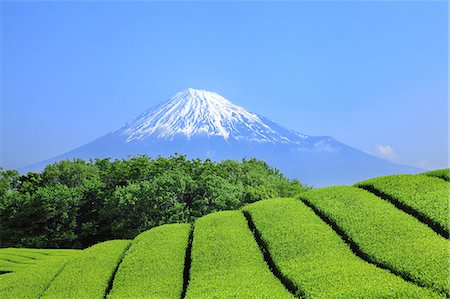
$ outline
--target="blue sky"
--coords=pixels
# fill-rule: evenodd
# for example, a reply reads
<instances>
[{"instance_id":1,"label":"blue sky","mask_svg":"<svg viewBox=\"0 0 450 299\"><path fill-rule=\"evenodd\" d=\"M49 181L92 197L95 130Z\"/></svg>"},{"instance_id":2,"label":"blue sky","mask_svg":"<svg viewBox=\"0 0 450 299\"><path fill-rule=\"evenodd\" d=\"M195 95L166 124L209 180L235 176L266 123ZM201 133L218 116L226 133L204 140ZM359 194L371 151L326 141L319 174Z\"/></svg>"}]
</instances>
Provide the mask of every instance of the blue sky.
<instances>
[{"instance_id":1,"label":"blue sky","mask_svg":"<svg viewBox=\"0 0 450 299\"><path fill-rule=\"evenodd\" d=\"M16 168L52 157L82 145L113 130L142 112L188 87L211 90L252 111L266 116L287 127L309 135L329 135L349 145L399 163L432 169L447 167L448 159L448 9L446 1L400 2L325 1L321 2L116 2L27 2L3 1L1 5L1 64L2 69L1 102L1 167Z\"/></svg>"}]
</instances>

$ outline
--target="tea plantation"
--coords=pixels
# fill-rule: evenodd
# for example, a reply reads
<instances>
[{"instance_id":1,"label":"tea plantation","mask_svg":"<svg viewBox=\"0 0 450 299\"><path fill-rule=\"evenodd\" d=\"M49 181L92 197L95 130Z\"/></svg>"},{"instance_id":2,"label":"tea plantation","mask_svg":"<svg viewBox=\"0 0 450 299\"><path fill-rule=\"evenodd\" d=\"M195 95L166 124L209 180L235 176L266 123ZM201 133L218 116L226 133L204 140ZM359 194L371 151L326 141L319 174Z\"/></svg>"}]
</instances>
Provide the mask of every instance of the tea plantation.
<instances>
[{"instance_id":1,"label":"tea plantation","mask_svg":"<svg viewBox=\"0 0 450 299\"><path fill-rule=\"evenodd\" d=\"M238 210L216 212L199 218L192 224L167 224L145 231L132 240L115 240L98 243L83 250L8 248L0 249L0 298L409 298L450 298L450 273L449 208L450 186L447 169L415 175L396 175L376 178L348 186L323 188L304 192L293 198L274 198L251 203Z\"/></svg>"}]
</instances>

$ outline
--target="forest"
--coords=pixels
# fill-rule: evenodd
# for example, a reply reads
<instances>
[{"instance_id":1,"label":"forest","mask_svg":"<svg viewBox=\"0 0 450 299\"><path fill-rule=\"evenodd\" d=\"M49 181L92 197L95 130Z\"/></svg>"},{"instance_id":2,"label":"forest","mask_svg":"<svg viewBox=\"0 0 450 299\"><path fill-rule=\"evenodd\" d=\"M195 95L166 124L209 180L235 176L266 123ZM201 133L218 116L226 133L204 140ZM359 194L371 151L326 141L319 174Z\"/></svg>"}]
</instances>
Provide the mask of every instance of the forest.
<instances>
[{"instance_id":1,"label":"forest","mask_svg":"<svg viewBox=\"0 0 450 299\"><path fill-rule=\"evenodd\" d=\"M297 180L289 180L278 170L254 158L240 161L228 160L216 162L210 160L188 159L182 155L175 155L167 158L140 156L117 160L107 158L86 161L81 159L66 160L49 165L41 172L30 172L22 175L16 170L0 170L0 247L78 248L83 248L102 241L113 239L131 239L140 233L153 227L170 223L191 223L197 218L210 213L222 210L235 210L249 203L270 198L291 197L311 188L302 184Z\"/></svg>"}]
</instances>

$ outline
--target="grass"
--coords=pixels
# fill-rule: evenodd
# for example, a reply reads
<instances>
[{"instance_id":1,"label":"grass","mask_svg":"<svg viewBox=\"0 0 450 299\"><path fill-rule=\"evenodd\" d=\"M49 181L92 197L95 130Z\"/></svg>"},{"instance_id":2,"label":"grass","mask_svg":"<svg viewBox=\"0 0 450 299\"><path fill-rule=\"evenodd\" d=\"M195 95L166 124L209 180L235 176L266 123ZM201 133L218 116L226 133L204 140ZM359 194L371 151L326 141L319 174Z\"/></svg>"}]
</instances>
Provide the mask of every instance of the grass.
<instances>
[{"instance_id":1,"label":"grass","mask_svg":"<svg viewBox=\"0 0 450 299\"><path fill-rule=\"evenodd\" d=\"M258 202L246 207L245 212L249 214L266 246L275 264L285 277L294 284L299 296L307 298L400 298L438 298L437 294L408 282L357 257L343 240L306 205L295 199L272 199Z\"/></svg>"},{"instance_id":2,"label":"grass","mask_svg":"<svg viewBox=\"0 0 450 299\"><path fill-rule=\"evenodd\" d=\"M61 271L65 264L71 257L56 257L41 265L35 265L29 266L24 270L6 274L2 274L0 277L0 298L4 299L31 298L38 298L46 290L57 274Z\"/></svg>"},{"instance_id":3,"label":"grass","mask_svg":"<svg viewBox=\"0 0 450 299\"><path fill-rule=\"evenodd\" d=\"M244 216L240 211L225 211L208 215L198 219L195 223L194 235L192 247L192 260L189 285L187 289L186 298L294 298L270 271L266 264Z\"/></svg>"},{"instance_id":4,"label":"grass","mask_svg":"<svg viewBox=\"0 0 450 299\"><path fill-rule=\"evenodd\" d=\"M447 181L450 181L450 168L445 168L447 169L442 169L430 171L421 174L425 175L440 178Z\"/></svg>"},{"instance_id":5,"label":"grass","mask_svg":"<svg viewBox=\"0 0 450 299\"><path fill-rule=\"evenodd\" d=\"M389 269L395 273L422 286L428 287L447 295L450 291L449 286L450 279L448 265L449 257L449 241L436 234L435 232L415 218L399 210L388 202L364 190L352 187L329 187L303 193L301 199L314 207L320 213L339 228L369 259L378 265Z\"/></svg>"},{"instance_id":6,"label":"grass","mask_svg":"<svg viewBox=\"0 0 450 299\"><path fill-rule=\"evenodd\" d=\"M448 183L438 178L421 175L394 175L376 178L358 183L356 186L363 188L380 196L392 202L430 226L438 232L445 236L449 236L450 226L449 217L450 213L449 206L450 187Z\"/></svg>"},{"instance_id":7,"label":"grass","mask_svg":"<svg viewBox=\"0 0 450 299\"><path fill-rule=\"evenodd\" d=\"M127 240L115 240L99 243L85 250L74 259L71 260L54 280L43 297L46 298L103 298L109 286L110 281L123 255L131 242Z\"/></svg>"},{"instance_id":8,"label":"grass","mask_svg":"<svg viewBox=\"0 0 450 299\"><path fill-rule=\"evenodd\" d=\"M141 234L134 239L121 264L115 277L113 287L108 298L180 298L182 292L184 264L190 228L190 224L168 224L152 229Z\"/></svg>"}]
</instances>

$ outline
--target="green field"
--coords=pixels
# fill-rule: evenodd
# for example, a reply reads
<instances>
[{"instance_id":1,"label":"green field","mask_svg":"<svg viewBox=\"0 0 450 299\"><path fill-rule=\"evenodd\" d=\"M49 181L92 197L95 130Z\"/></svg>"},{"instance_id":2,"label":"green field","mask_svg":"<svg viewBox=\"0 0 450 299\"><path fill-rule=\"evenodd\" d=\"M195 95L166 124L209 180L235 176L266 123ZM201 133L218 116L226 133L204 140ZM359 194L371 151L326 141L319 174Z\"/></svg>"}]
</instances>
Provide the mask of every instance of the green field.
<instances>
[{"instance_id":1,"label":"green field","mask_svg":"<svg viewBox=\"0 0 450 299\"><path fill-rule=\"evenodd\" d=\"M224 211L205 216L197 220L195 224L194 237L192 248L192 260L189 286L187 290L186 298L248 298L252 297L261 298L292 298L292 296L270 271L266 264L244 216L241 211Z\"/></svg>"},{"instance_id":2,"label":"green field","mask_svg":"<svg viewBox=\"0 0 450 299\"><path fill-rule=\"evenodd\" d=\"M447 181L450 181L450 169L448 168L444 169L442 169L430 171L423 173L423 175L431 176L433 177L437 177Z\"/></svg>"},{"instance_id":3,"label":"green field","mask_svg":"<svg viewBox=\"0 0 450 299\"><path fill-rule=\"evenodd\" d=\"M410 298L417 296L425 298L433 296L429 292L365 261L354 254L344 241L309 208L300 201L293 199L275 199L258 202L246 208L273 258L275 264L286 277L295 284L296 288L303 297L312 298L324 297L329 298L341 298L356 297L360 298L375 297L399 297Z\"/></svg>"},{"instance_id":4,"label":"green field","mask_svg":"<svg viewBox=\"0 0 450 299\"><path fill-rule=\"evenodd\" d=\"M239 210L217 212L198 218L194 224L167 224L145 231L132 240L115 240L103 242L82 250L9 248L0 249L0 298L239 298L450 298L450 242L435 230L434 222L448 226L448 182L427 173L414 176L399 175L379 178L362 182L352 187L328 187L301 193L295 198L271 199L249 204ZM362 190L365 186L381 190L384 194ZM423 221L425 215L431 221Z\"/></svg>"},{"instance_id":5,"label":"green field","mask_svg":"<svg viewBox=\"0 0 450 299\"><path fill-rule=\"evenodd\" d=\"M188 244L188 240L190 228L189 224L168 224L152 229L141 234L134 239L122 262L114 279L113 287L107 298L119 298L128 297L141 298L145 297L162 298L179 298L182 292L185 255Z\"/></svg>"},{"instance_id":6,"label":"green field","mask_svg":"<svg viewBox=\"0 0 450 299\"><path fill-rule=\"evenodd\" d=\"M358 183L356 186L367 190L391 202L399 208L416 217L421 221L433 228L436 232L448 238L450 229L449 216L450 212L448 199L450 195L449 183L436 177L421 175L394 175L376 178Z\"/></svg>"},{"instance_id":7,"label":"green field","mask_svg":"<svg viewBox=\"0 0 450 299\"><path fill-rule=\"evenodd\" d=\"M437 234L427 226L408 214L398 209L393 205L367 191L353 187L329 187L308 192L301 195L301 199L310 205L332 225L336 227L350 243L354 244L360 254L378 266L388 269L403 278L419 285L445 293L450 293L449 283L450 281L448 264L449 258L449 241Z\"/></svg>"},{"instance_id":8,"label":"green field","mask_svg":"<svg viewBox=\"0 0 450 299\"><path fill-rule=\"evenodd\" d=\"M130 240L115 240L99 243L85 250L76 258L68 262L43 295L44 298L102 298L107 291L115 271L125 252L128 248L130 244Z\"/></svg>"},{"instance_id":9,"label":"green field","mask_svg":"<svg viewBox=\"0 0 450 299\"><path fill-rule=\"evenodd\" d=\"M35 265L39 265L44 266L48 262L57 257L62 258L66 258L81 252L80 250L68 249L39 249L17 248L4 248L0 250L0 273L6 273L18 271L24 269L26 269L30 266Z\"/></svg>"}]
</instances>

